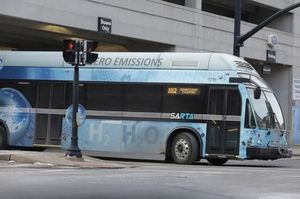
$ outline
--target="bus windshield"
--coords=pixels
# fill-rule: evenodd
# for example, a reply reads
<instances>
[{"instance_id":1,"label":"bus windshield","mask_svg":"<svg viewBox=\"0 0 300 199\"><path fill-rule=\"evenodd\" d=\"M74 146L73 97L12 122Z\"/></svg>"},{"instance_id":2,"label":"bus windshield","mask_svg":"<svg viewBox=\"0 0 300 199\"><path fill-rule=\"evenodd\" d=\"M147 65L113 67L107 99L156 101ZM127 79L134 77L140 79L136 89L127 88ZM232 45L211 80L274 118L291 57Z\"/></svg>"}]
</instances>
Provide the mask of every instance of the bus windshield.
<instances>
[{"instance_id":1,"label":"bus windshield","mask_svg":"<svg viewBox=\"0 0 300 199\"><path fill-rule=\"evenodd\" d=\"M273 93L269 92L263 91L261 96L259 99L255 99L253 89L248 89L249 98L253 105L254 113L257 123L258 127L261 129L273 129L284 130L285 126L284 125L284 121L280 106L279 106L278 102Z\"/></svg>"},{"instance_id":2,"label":"bus windshield","mask_svg":"<svg viewBox=\"0 0 300 199\"><path fill-rule=\"evenodd\" d=\"M269 92L264 92L271 106L274 116L274 125L276 129L284 130L285 128L284 120L282 112L279 104L276 98L273 93Z\"/></svg>"}]
</instances>

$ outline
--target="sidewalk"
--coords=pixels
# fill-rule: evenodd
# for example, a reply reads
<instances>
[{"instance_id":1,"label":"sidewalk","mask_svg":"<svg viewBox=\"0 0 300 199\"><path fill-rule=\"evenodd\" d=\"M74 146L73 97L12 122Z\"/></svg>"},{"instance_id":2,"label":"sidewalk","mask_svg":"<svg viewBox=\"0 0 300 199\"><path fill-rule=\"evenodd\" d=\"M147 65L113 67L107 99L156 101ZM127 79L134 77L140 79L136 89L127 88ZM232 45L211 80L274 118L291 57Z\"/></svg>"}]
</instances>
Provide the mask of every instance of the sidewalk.
<instances>
[{"instance_id":1,"label":"sidewalk","mask_svg":"<svg viewBox=\"0 0 300 199\"><path fill-rule=\"evenodd\" d=\"M10 161L22 164L30 164L34 166L43 167L61 167L59 166L65 167L82 168L117 169L134 167L137 165L123 163L119 163L115 161L102 160L97 158L92 158L84 155L82 159L74 158L69 158L65 156L66 151L61 149L51 150L53 149L49 149L41 152L28 151L12 150L0 150L0 161ZM300 156L300 145L295 145L291 147L293 152L293 156Z\"/></svg>"},{"instance_id":2,"label":"sidewalk","mask_svg":"<svg viewBox=\"0 0 300 199\"><path fill-rule=\"evenodd\" d=\"M12 161L17 163L28 164L32 164L36 166L53 167L57 167L62 166L66 167L85 168L93 168L114 169L118 169L131 167L134 165L124 164L118 163L85 156L81 159L75 158L70 158L65 156L65 151L63 150L52 152L45 151L41 152L26 151L8 150L0 150L0 161Z\"/></svg>"},{"instance_id":3,"label":"sidewalk","mask_svg":"<svg viewBox=\"0 0 300 199\"><path fill-rule=\"evenodd\" d=\"M293 152L293 156L300 156L300 145L293 145L291 148Z\"/></svg>"}]
</instances>

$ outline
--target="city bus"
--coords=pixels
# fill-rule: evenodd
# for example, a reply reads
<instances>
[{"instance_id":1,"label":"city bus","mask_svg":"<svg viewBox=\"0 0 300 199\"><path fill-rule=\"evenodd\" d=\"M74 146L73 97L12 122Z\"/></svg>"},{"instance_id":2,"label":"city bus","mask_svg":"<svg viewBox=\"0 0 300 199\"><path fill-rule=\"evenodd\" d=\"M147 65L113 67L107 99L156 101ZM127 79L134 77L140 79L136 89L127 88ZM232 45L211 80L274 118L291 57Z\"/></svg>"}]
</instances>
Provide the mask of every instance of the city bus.
<instances>
[{"instance_id":1,"label":"city bus","mask_svg":"<svg viewBox=\"0 0 300 199\"><path fill-rule=\"evenodd\" d=\"M126 154L144 154L163 155L166 161L181 164L190 164L203 158L213 165L223 165L230 159L244 160L248 159L271 160L291 157L292 153L288 145L286 127L280 106L272 90L249 63L242 59L231 55L215 53L99 53L99 57L93 64L80 67L79 100L80 104L78 114L80 125L78 130L79 146L85 153L101 152L109 154L119 153ZM35 52L1 51L0 58L0 148L11 146L33 147L38 146L58 146L66 150L70 147L71 131L71 123L68 115L72 102L73 66L64 62L61 52Z\"/></svg>"}]
</instances>

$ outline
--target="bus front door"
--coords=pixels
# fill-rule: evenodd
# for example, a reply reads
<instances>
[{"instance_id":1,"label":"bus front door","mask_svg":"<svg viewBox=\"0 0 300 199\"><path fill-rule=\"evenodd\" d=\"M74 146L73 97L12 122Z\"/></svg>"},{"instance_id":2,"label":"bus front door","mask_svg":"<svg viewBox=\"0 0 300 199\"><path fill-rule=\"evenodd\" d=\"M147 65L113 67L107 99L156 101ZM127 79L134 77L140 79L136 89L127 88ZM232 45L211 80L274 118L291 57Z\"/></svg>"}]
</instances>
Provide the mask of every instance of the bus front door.
<instances>
[{"instance_id":1,"label":"bus front door","mask_svg":"<svg viewBox=\"0 0 300 199\"><path fill-rule=\"evenodd\" d=\"M239 93L237 87L229 87L231 88L223 87L211 87L209 93L208 114L210 115L210 119L208 123L206 146L206 154L215 155L238 155L239 151L239 138L240 122L237 118L241 113L241 98Z\"/></svg>"}]
</instances>

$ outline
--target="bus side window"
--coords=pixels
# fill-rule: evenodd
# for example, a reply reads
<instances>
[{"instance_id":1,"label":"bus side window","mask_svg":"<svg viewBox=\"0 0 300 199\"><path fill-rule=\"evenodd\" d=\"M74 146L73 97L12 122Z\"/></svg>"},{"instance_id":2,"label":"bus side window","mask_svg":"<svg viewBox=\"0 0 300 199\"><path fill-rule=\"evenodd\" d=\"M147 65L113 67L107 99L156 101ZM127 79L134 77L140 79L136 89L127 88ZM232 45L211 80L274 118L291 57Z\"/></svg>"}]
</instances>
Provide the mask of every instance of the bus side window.
<instances>
[{"instance_id":1,"label":"bus side window","mask_svg":"<svg viewBox=\"0 0 300 199\"><path fill-rule=\"evenodd\" d=\"M86 85L86 91L85 89L86 95L86 109L90 110L111 111L122 111L123 95L123 85L119 84L103 84L89 83L84 85Z\"/></svg>"},{"instance_id":2,"label":"bus side window","mask_svg":"<svg viewBox=\"0 0 300 199\"><path fill-rule=\"evenodd\" d=\"M30 105L34 108L36 104L36 96L37 88L36 83L32 82L28 82L24 81L26 82L18 82L16 88L17 90L23 94L25 98L29 101Z\"/></svg>"},{"instance_id":3,"label":"bus side window","mask_svg":"<svg viewBox=\"0 0 300 199\"><path fill-rule=\"evenodd\" d=\"M162 92L161 90L161 86L157 85L142 85L126 84L125 87L123 109L123 111L136 112L161 112L161 96Z\"/></svg>"},{"instance_id":4,"label":"bus side window","mask_svg":"<svg viewBox=\"0 0 300 199\"><path fill-rule=\"evenodd\" d=\"M241 115L241 97L239 91L236 89L230 89L228 90L227 107L227 115L237 115L237 116Z\"/></svg>"},{"instance_id":5,"label":"bus side window","mask_svg":"<svg viewBox=\"0 0 300 199\"><path fill-rule=\"evenodd\" d=\"M35 107L36 99L36 83L27 81L1 81L0 84L0 89L3 88L10 88L15 89L21 93L28 101L33 108Z\"/></svg>"},{"instance_id":6,"label":"bus side window","mask_svg":"<svg viewBox=\"0 0 300 199\"><path fill-rule=\"evenodd\" d=\"M245 122L244 127L247 128L254 128L256 127L254 117L251 106L249 100L247 100L246 105L245 118Z\"/></svg>"}]
</instances>

